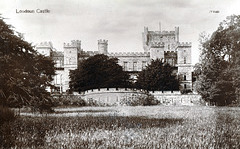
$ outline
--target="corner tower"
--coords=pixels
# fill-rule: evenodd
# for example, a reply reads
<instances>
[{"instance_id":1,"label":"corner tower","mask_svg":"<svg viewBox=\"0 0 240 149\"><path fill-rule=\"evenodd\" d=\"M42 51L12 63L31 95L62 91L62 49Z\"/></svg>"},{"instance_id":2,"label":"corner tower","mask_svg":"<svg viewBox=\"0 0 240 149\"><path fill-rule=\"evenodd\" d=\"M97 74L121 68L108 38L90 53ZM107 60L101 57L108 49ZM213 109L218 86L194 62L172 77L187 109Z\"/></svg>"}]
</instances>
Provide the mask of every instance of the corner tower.
<instances>
[{"instance_id":1,"label":"corner tower","mask_svg":"<svg viewBox=\"0 0 240 149\"><path fill-rule=\"evenodd\" d=\"M108 40L104 40L100 39L99 41L98 39L98 48L99 54L103 54L107 55L108 51Z\"/></svg>"},{"instance_id":2,"label":"corner tower","mask_svg":"<svg viewBox=\"0 0 240 149\"><path fill-rule=\"evenodd\" d=\"M192 90L192 71L191 52L191 48L192 46L190 42L179 42L179 27L174 27L176 28L172 31L151 31L146 27L144 27L143 38L143 44L144 52L149 52L150 54L150 59L162 59L167 63L175 67L175 73L180 77L181 81L181 89L188 89Z\"/></svg>"},{"instance_id":3,"label":"corner tower","mask_svg":"<svg viewBox=\"0 0 240 149\"><path fill-rule=\"evenodd\" d=\"M51 42L42 42L36 46L36 50L41 54L45 56L50 56L53 48L53 46Z\"/></svg>"},{"instance_id":4,"label":"corner tower","mask_svg":"<svg viewBox=\"0 0 240 149\"><path fill-rule=\"evenodd\" d=\"M64 77L63 88L63 92L66 92L69 88L69 80L70 82L69 73L72 69L73 70L77 69L78 63L78 53L82 50L81 47L81 41L77 40L72 40L71 43L64 43L64 74L63 79Z\"/></svg>"}]
</instances>

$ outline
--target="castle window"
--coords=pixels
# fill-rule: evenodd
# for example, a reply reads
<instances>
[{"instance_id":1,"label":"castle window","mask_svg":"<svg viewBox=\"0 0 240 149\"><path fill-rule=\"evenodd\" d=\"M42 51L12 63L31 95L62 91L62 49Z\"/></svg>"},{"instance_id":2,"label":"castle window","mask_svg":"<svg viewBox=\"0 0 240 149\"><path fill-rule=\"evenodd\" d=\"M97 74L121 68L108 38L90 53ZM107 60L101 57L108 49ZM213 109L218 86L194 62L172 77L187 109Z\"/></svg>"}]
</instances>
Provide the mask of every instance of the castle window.
<instances>
[{"instance_id":1,"label":"castle window","mask_svg":"<svg viewBox=\"0 0 240 149\"><path fill-rule=\"evenodd\" d=\"M170 45L168 45L168 49L170 49Z\"/></svg>"},{"instance_id":2,"label":"castle window","mask_svg":"<svg viewBox=\"0 0 240 149\"><path fill-rule=\"evenodd\" d=\"M137 62L133 62L133 71L137 71Z\"/></svg>"},{"instance_id":3,"label":"castle window","mask_svg":"<svg viewBox=\"0 0 240 149\"><path fill-rule=\"evenodd\" d=\"M184 75L184 81L186 81L186 75Z\"/></svg>"},{"instance_id":4,"label":"castle window","mask_svg":"<svg viewBox=\"0 0 240 149\"><path fill-rule=\"evenodd\" d=\"M184 57L184 64L186 64L186 57Z\"/></svg>"},{"instance_id":5,"label":"castle window","mask_svg":"<svg viewBox=\"0 0 240 149\"><path fill-rule=\"evenodd\" d=\"M172 59L168 59L168 64L172 65L170 64L172 64Z\"/></svg>"},{"instance_id":6,"label":"castle window","mask_svg":"<svg viewBox=\"0 0 240 149\"><path fill-rule=\"evenodd\" d=\"M128 71L127 64L128 66L128 62L124 62L124 63L123 67L124 71Z\"/></svg>"},{"instance_id":7,"label":"castle window","mask_svg":"<svg viewBox=\"0 0 240 149\"><path fill-rule=\"evenodd\" d=\"M184 85L184 89L188 88L187 87L185 83Z\"/></svg>"},{"instance_id":8,"label":"castle window","mask_svg":"<svg viewBox=\"0 0 240 149\"><path fill-rule=\"evenodd\" d=\"M63 65L63 61L61 59L60 61L60 67L64 66Z\"/></svg>"},{"instance_id":9,"label":"castle window","mask_svg":"<svg viewBox=\"0 0 240 149\"><path fill-rule=\"evenodd\" d=\"M55 63L56 67L60 67L60 60L57 60L55 61L56 65Z\"/></svg>"},{"instance_id":10,"label":"castle window","mask_svg":"<svg viewBox=\"0 0 240 149\"><path fill-rule=\"evenodd\" d=\"M145 69L146 67L146 61L142 61L142 69Z\"/></svg>"}]
</instances>

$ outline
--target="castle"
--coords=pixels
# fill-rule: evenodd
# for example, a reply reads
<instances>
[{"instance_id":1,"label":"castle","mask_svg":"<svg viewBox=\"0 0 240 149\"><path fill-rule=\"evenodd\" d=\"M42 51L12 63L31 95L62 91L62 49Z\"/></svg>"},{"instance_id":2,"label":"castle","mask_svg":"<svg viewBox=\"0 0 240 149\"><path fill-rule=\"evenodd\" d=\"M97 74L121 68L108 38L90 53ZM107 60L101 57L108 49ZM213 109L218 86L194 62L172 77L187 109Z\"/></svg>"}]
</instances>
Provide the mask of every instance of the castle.
<instances>
[{"instance_id":1,"label":"castle","mask_svg":"<svg viewBox=\"0 0 240 149\"><path fill-rule=\"evenodd\" d=\"M175 67L175 72L181 79L181 88L186 89L192 90L192 75L191 52L191 43L187 42L179 42L179 27L175 27L175 31L149 31L148 27L144 27L144 32L142 33L143 45L144 52L130 52L108 53L108 40L98 40L98 51L84 51L81 48L81 41L77 40L70 41L72 43L63 43L63 52L53 50L53 46L51 42L45 42L41 43L36 46L36 50L42 55L49 56L53 59L55 63L56 75L54 79L53 83L56 87L55 91L62 93L67 91L69 88L69 80L70 82L69 74L70 70L75 70L78 66L78 61L84 58L98 54L104 54L110 57L114 57L118 58L118 64L122 66L124 70L128 72L132 78L136 78L136 74L141 71L153 60L158 59L156 58L162 59L167 63Z\"/></svg>"}]
</instances>

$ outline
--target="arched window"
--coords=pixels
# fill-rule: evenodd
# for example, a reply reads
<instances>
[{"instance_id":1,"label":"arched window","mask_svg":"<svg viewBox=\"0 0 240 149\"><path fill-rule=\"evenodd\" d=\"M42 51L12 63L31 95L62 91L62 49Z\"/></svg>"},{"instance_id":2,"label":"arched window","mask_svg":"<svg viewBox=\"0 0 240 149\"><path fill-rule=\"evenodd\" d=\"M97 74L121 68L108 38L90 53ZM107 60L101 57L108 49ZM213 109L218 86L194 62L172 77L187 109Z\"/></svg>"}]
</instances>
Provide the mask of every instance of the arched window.
<instances>
[{"instance_id":1,"label":"arched window","mask_svg":"<svg viewBox=\"0 0 240 149\"><path fill-rule=\"evenodd\" d=\"M137 62L133 62L133 71L137 71Z\"/></svg>"},{"instance_id":2,"label":"arched window","mask_svg":"<svg viewBox=\"0 0 240 149\"><path fill-rule=\"evenodd\" d=\"M184 57L184 64L186 64L186 57Z\"/></svg>"},{"instance_id":3,"label":"arched window","mask_svg":"<svg viewBox=\"0 0 240 149\"><path fill-rule=\"evenodd\" d=\"M128 66L127 68L128 62L124 62L124 63L123 67L124 71L128 71Z\"/></svg>"}]
</instances>

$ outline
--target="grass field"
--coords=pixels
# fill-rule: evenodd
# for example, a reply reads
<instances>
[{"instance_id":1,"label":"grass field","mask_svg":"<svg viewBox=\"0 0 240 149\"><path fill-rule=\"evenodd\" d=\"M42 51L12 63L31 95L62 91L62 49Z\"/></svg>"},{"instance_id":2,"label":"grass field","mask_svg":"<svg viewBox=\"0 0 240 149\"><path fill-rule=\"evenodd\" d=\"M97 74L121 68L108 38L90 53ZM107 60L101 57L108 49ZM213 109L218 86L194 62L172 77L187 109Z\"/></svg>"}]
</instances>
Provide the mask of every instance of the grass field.
<instances>
[{"instance_id":1,"label":"grass field","mask_svg":"<svg viewBox=\"0 0 240 149\"><path fill-rule=\"evenodd\" d=\"M55 113L46 115L26 113L22 113L20 117L15 121L8 124L4 124L1 129L2 140L1 146L5 148L89 148L177 148L225 148L240 148L240 108L214 107L184 106L158 106L146 107L138 106L136 107L93 107L71 108L57 108Z\"/></svg>"}]
</instances>

